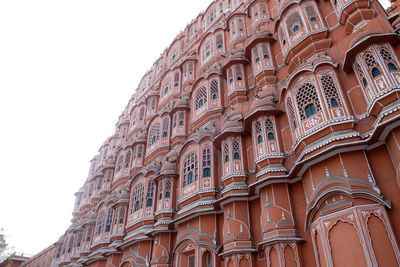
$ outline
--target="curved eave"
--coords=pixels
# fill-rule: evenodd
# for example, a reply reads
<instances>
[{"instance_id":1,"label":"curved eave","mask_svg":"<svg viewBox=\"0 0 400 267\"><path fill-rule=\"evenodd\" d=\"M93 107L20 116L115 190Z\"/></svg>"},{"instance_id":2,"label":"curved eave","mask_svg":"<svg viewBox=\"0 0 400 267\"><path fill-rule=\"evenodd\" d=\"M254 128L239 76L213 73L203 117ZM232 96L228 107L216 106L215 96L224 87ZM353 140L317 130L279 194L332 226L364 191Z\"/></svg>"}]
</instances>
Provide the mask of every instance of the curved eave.
<instances>
[{"instance_id":1,"label":"curved eave","mask_svg":"<svg viewBox=\"0 0 400 267\"><path fill-rule=\"evenodd\" d=\"M217 146L218 146L223 139L228 136L235 135L244 135L243 127L234 127L236 128L229 127L221 132L221 133L214 137L213 141L214 141Z\"/></svg>"},{"instance_id":2,"label":"curved eave","mask_svg":"<svg viewBox=\"0 0 400 267\"><path fill-rule=\"evenodd\" d=\"M157 180L162 177L178 177L179 174L178 173L176 170L165 170L161 171L156 175L155 180Z\"/></svg>"},{"instance_id":3,"label":"curved eave","mask_svg":"<svg viewBox=\"0 0 400 267\"><path fill-rule=\"evenodd\" d=\"M179 110L188 110L190 109L188 105L181 105L173 107L170 113L173 113Z\"/></svg>"},{"instance_id":4,"label":"curved eave","mask_svg":"<svg viewBox=\"0 0 400 267\"><path fill-rule=\"evenodd\" d=\"M400 43L400 40L398 35L394 33L386 33L382 34L374 34L362 37L362 38L355 42L352 46L345 54L345 56L343 62L343 69L346 73L350 73L352 69L352 64L354 61L357 54L364 49L370 45L376 43L380 43L387 42L393 44L391 45L396 45Z\"/></svg>"},{"instance_id":5,"label":"curved eave","mask_svg":"<svg viewBox=\"0 0 400 267\"><path fill-rule=\"evenodd\" d=\"M239 52L232 55L231 55L223 61L222 68L222 77L225 78L226 78L227 75L226 74L227 70L231 65L236 64L245 64L249 63L249 60L245 58L245 56L244 52Z\"/></svg>"},{"instance_id":6,"label":"curved eave","mask_svg":"<svg viewBox=\"0 0 400 267\"><path fill-rule=\"evenodd\" d=\"M275 42L276 40L273 36L273 34L268 31L263 31L259 32L256 32L251 35L244 43L244 47L245 53L246 58L251 58L251 49L256 45L261 42Z\"/></svg>"},{"instance_id":7,"label":"curved eave","mask_svg":"<svg viewBox=\"0 0 400 267\"><path fill-rule=\"evenodd\" d=\"M284 113L283 111L274 107L264 106L260 106L262 107L257 108L250 113L249 115L244 118L244 126L246 131L251 131L251 122L256 118L259 116L264 115L280 115Z\"/></svg>"}]
</instances>

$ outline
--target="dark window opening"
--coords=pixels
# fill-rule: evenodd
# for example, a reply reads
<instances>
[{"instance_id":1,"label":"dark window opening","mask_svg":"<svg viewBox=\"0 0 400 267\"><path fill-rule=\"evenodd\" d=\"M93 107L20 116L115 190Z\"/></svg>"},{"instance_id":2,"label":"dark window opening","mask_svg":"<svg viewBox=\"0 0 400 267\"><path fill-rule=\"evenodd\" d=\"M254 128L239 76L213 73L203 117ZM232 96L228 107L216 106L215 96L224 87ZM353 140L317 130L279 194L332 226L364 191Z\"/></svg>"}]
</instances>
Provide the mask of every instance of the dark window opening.
<instances>
[{"instance_id":1,"label":"dark window opening","mask_svg":"<svg viewBox=\"0 0 400 267\"><path fill-rule=\"evenodd\" d=\"M314 104L312 103L308 104L305 108L305 110L306 116L307 118L312 116L312 115L316 114L316 109Z\"/></svg>"},{"instance_id":2,"label":"dark window opening","mask_svg":"<svg viewBox=\"0 0 400 267\"><path fill-rule=\"evenodd\" d=\"M334 98L331 98L330 102L331 106L331 107L335 107L339 106L339 105L338 101Z\"/></svg>"},{"instance_id":3,"label":"dark window opening","mask_svg":"<svg viewBox=\"0 0 400 267\"><path fill-rule=\"evenodd\" d=\"M378 69L380 68L374 67L371 72L372 73L372 77L375 78L381 75L381 71Z\"/></svg>"},{"instance_id":4,"label":"dark window opening","mask_svg":"<svg viewBox=\"0 0 400 267\"><path fill-rule=\"evenodd\" d=\"M204 168L203 171L203 177L210 177L211 176L211 172L210 168Z\"/></svg>"},{"instance_id":5,"label":"dark window opening","mask_svg":"<svg viewBox=\"0 0 400 267\"><path fill-rule=\"evenodd\" d=\"M192 182L193 184L193 172L189 172L187 179L187 185L191 184Z\"/></svg>"},{"instance_id":6,"label":"dark window opening","mask_svg":"<svg viewBox=\"0 0 400 267\"><path fill-rule=\"evenodd\" d=\"M225 162L229 162L229 156L227 154L225 157Z\"/></svg>"},{"instance_id":7,"label":"dark window opening","mask_svg":"<svg viewBox=\"0 0 400 267\"><path fill-rule=\"evenodd\" d=\"M268 140L275 140L274 134L271 132L269 132L267 136Z\"/></svg>"},{"instance_id":8,"label":"dark window opening","mask_svg":"<svg viewBox=\"0 0 400 267\"><path fill-rule=\"evenodd\" d=\"M398 69L394 64L390 62L389 64L388 62L388 66L387 64L389 71L398 71Z\"/></svg>"}]
</instances>

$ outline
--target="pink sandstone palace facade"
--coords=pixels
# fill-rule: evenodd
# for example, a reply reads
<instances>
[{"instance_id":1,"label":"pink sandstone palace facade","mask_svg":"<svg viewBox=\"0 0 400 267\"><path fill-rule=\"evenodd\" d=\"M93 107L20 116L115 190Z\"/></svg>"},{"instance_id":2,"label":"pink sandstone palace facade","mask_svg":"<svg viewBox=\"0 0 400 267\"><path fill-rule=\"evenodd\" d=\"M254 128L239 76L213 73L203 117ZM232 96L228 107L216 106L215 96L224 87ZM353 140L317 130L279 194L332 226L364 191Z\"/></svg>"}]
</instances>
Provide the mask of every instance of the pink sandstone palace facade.
<instances>
[{"instance_id":1,"label":"pink sandstone palace facade","mask_svg":"<svg viewBox=\"0 0 400 267\"><path fill-rule=\"evenodd\" d=\"M81 266L96 267L156 267L179 266L189 267L328 266L398 266L400 262L399 242L400 238L400 61L399 16L396 3L387 11L375 0L215 0L179 34L145 75L117 121L114 135L107 139L91 162L88 178L76 194L72 224L56 242L25 263L25 267Z\"/></svg>"}]
</instances>

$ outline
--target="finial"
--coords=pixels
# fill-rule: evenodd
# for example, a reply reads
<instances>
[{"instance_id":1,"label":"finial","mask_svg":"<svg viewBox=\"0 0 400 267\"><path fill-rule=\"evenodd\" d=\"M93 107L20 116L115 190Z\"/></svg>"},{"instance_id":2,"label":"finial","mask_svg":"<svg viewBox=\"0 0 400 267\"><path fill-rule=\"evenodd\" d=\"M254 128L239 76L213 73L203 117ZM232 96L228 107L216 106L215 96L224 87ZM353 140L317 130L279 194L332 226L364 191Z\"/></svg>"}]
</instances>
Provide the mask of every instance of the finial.
<instances>
[{"instance_id":1,"label":"finial","mask_svg":"<svg viewBox=\"0 0 400 267\"><path fill-rule=\"evenodd\" d=\"M343 165L343 173L345 178L348 178L348 174L347 171Z\"/></svg>"},{"instance_id":2,"label":"finial","mask_svg":"<svg viewBox=\"0 0 400 267\"><path fill-rule=\"evenodd\" d=\"M373 188L379 195L381 192L377 185L376 186L376 182L374 178L368 170L367 172L367 176L369 181L372 185Z\"/></svg>"},{"instance_id":3,"label":"finial","mask_svg":"<svg viewBox=\"0 0 400 267\"><path fill-rule=\"evenodd\" d=\"M282 220L286 220L283 210L282 213Z\"/></svg>"},{"instance_id":4,"label":"finial","mask_svg":"<svg viewBox=\"0 0 400 267\"><path fill-rule=\"evenodd\" d=\"M244 225L240 224L240 232L243 232L243 226Z\"/></svg>"},{"instance_id":5,"label":"finial","mask_svg":"<svg viewBox=\"0 0 400 267\"><path fill-rule=\"evenodd\" d=\"M270 203L269 200L268 192L266 192L265 199L266 203L265 206L268 207L272 205Z\"/></svg>"},{"instance_id":6,"label":"finial","mask_svg":"<svg viewBox=\"0 0 400 267\"><path fill-rule=\"evenodd\" d=\"M270 220L269 213L267 211L267 222L271 221Z\"/></svg>"},{"instance_id":7,"label":"finial","mask_svg":"<svg viewBox=\"0 0 400 267\"><path fill-rule=\"evenodd\" d=\"M314 179L311 179L311 183L313 192L315 191L315 186L313 180Z\"/></svg>"},{"instance_id":8,"label":"finial","mask_svg":"<svg viewBox=\"0 0 400 267\"><path fill-rule=\"evenodd\" d=\"M328 169L326 165L325 166L325 174L327 178L330 177L330 174Z\"/></svg>"},{"instance_id":9,"label":"finial","mask_svg":"<svg viewBox=\"0 0 400 267\"><path fill-rule=\"evenodd\" d=\"M372 184L376 184L374 179L369 171L367 171L367 173L368 181Z\"/></svg>"}]
</instances>

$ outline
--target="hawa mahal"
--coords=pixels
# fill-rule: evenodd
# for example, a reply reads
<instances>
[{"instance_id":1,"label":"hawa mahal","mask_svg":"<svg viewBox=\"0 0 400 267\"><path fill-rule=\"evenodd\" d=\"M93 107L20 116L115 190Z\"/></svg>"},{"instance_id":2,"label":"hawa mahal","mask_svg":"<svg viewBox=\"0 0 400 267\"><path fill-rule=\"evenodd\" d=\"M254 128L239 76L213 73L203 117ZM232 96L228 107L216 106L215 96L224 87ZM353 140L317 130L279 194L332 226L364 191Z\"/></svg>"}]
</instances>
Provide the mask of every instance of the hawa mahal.
<instances>
[{"instance_id":1,"label":"hawa mahal","mask_svg":"<svg viewBox=\"0 0 400 267\"><path fill-rule=\"evenodd\" d=\"M399 38L400 20L396 1L387 11L375 0L215 0L182 31L143 77L138 87L118 119L114 135L106 139L90 163L89 176L77 193L73 211L72 224L56 242L23 264L24 267L167 267L172 266L193 267L398 266L400 262L400 90Z\"/></svg>"}]
</instances>

